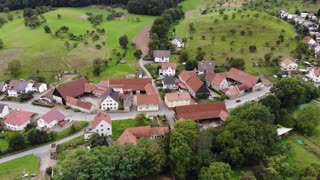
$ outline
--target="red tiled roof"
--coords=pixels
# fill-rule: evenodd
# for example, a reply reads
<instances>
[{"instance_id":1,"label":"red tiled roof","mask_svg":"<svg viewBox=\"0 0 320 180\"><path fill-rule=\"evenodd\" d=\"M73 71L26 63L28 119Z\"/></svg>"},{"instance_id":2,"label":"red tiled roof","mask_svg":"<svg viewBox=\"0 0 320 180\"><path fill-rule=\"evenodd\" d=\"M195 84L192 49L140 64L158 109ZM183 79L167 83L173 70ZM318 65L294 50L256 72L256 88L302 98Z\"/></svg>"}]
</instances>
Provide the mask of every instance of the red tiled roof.
<instances>
[{"instance_id":1,"label":"red tiled roof","mask_svg":"<svg viewBox=\"0 0 320 180\"><path fill-rule=\"evenodd\" d=\"M145 126L141 126L139 127L127 128L121 135L118 139L117 141L122 145L126 143L130 143L135 144L137 143L137 139L140 138L144 137L145 138L149 138L153 136L163 136L170 131L168 127L155 127Z\"/></svg>"},{"instance_id":2,"label":"red tiled roof","mask_svg":"<svg viewBox=\"0 0 320 180\"><path fill-rule=\"evenodd\" d=\"M22 125L31 120L32 116L36 113L20 110L15 110L11 112L5 117L5 121L3 122L16 125L20 126L21 125Z\"/></svg>"},{"instance_id":3,"label":"red tiled roof","mask_svg":"<svg viewBox=\"0 0 320 180\"><path fill-rule=\"evenodd\" d=\"M52 109L47 113L42 116L41 119L43 119L45 122L50 123L55 120L56 120L60 121L65 119L65 117L61 112L54 108Z\"/></svg>"},{"instance_id":4,"label":"red tiled roof","mask_svg":"<svg viewBox=\"0 0 320 180\"><path fill-rule=\"evenodd\" d=\"M91 110L91 109L93 105L91 103L82 101L72 97L68 96L66 98L67 100L66 101L68 104L76 106L84 109Z\"/></svg>"},{"instance_id":5,"label":"red tiled roof","mask_svg":"<svg viewBox=\"0 0 320 180\"><path fill-rule=\"evenodd\" d=\"M99 86L106 87L117 88L121 88L125 90L131 89L134 90L139 90L141 91L145 90L145 86L150 83L151 85L152 83L152 79L150 78L135 78L131 79L112 79L105 81L100 82Z\"/></svg>"},{"instance_id":6,"label":"red tiled roof","mask_svg":"<svg viewBox=\"0 0 320 180\"><path fill-rule=\"evenodd\" d=\"M303 41L308 42L313 39L309 36L307 36L303 38Z\"/></svg>"},{"instance_id":7,"label":"red tiled roof","mask_svg":"<svg viewBox=\"0 0 320 180\"><path fill-rule=\"evenodd\" d=\"M172 69L176 69L176 63L162 63L161 65L161 69L168 69L170 66Z\"/></svg>"},{"instance_id":8,"label":"red tiled roof","mask_svg":"<svg viewBox=\"0 0 320 180\"><path fill-rule=\"evenodd\" d=\"M100 112L96 115L94 119L91 123L91 126L93 129L97 127L96 126L100 124L101 121L104 121L111 125L112 125L112 123L111 118L109 114L103 111Z\"/></svg>"},{"instance_id":9,"label":"red tiled roof","mask_svg":"<svg viewBox=\"0 0 320 180\"><path fill-rule=\"evenodd\" d=\"M85 93L85 84L88 83L89 83L87 79L83 77L79 79L63 85L55 89L60 93L60 94L65 101L66 101L66 97L68 96L72 97L76 97L81 95Z\"/></svg>"},{"instance_id":10,"label":"red tiled roof","mask_svg":"<svg viewBox=\"0 0 320 180\"><path fill-rule=\"evenodd\" d=\"M226 79L226 77L225 73L218 73L208 72L205 74L205 78L207 82L208 81L214 84L219 85L223 82L224 79Z\"/></svg>"},{"instance_id":11,"label":"red tiled roof","mask_svg":"<svg viewBox=\"0 0 320 180\"><path fill-rule=\"evenodd\" d=\"M137 96L137 105L141 105L152 104L152 105L159 104L159 98L157 94L146 95L142 94L135 95Z\"/></svg>"},{"instance_id":12,"label":"red tiled roof","mask_svg":"<svg viewBox=\"0 0 320 180\"><path fill-rule=\"evenodd\" d=\"M189 93L187 92L176 92L172 93L166 93L165 96L168 101L173 101L186 100L190 100L192 99Z\"/></svg>"},{"instance_id":13,"label":"red tiled roof","mask_svg":"<svg viewBox=\"0 0 320 180\"><path fill-rule=\"evenodd\" d=\"M94 91L96 88L93 84L89 83L86 83L85 86L85 91L86 93L90 93Z\"/></svg>"},{"instance_id":14,"label":"red tiled roof","mask_svg":"<svg viewBox=\"0 0 320 180\"><path fill-rule=\"evenodd\" d=\"M156 94L156 92L154 88L151 83L148 83L145 87L146 94L150 95L151 94Z\"/></svg>"},{"instance_id":15,"label":"red tiled roof","mask_svg":"<svg viewBox=\"0 0 320 180\"><path fill-rule=\"evenodd\" d=\"M315 68L311 68L313 69L313 74L314 72L315 76L320 76L320 67L313 67Z\"/></svg>"},{"instance_id":16,"label":"red tiled roof","mask_svg":"<svg viewBox=\"0 0 320 180\"><path fill-rule=\"evenodd\" d=\"M226 93L227 95L232 97L235 96L239 95L240 93L239 89L236 85L235 87L229 89Z\"/></svg>"},{"instance_id":17,"label":"red tiled roof","mask_svg":"<svg viewBox=\"0 0 320 180\"><path fill-rule=\"evenodd\" d=\"M178 120L186 119L199 120L213 119L220 118L220 115L222 111L228 112L227 111L225 103L226 102L213 102L215 103L200 104L196 104L183 106L179 106L174 109Z\"/></svg>"},{"instance_id":18,"label":"red tiled roof","mask_svg":"<svg viewBox=\"0 0 320 180\"><path fill-rule=\"evenodd\" d=\"M241 83L244 84L250 85L251 87L255 85L258 81L260 79L256 76L252 75L240 70L235 68L231 68L228 72L225 73L227 77L228 78L232 79Z\"/></svg>"},{"instance_id":19,"label":"red tiled roof","mask_svg":"<svg viewBox=\"0 0 320 180\"><path fill-rule=\"evenodd\" d=\"M183 70L179 75L179 76L186 84L188 86L195 92L199 90L203 85L204 84L198 77L196 73L196 71L187 71Z\"/></svg>"},{"instance_id":20,"label":"red tiled roof","mask_svg":"<svg viewBox=\"0 0 320 180\"><path fill-rule=\"evenodd\" d=\"M282 64L289 65L293 63L295 63L291 58L287 58L285 59L280 63Z\"/></svg>"}]
</instances>

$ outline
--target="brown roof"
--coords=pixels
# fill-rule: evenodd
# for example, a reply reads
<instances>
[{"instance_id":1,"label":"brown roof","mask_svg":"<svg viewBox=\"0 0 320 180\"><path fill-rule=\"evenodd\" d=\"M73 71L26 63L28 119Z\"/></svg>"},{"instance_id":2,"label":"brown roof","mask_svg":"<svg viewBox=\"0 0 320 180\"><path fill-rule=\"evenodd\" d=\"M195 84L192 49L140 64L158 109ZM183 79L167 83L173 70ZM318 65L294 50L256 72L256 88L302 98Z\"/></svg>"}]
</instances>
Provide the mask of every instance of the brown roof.
<instances>
[{"instance_id":1,"label":"brown roof","mask_svg":"<svg viewBox=\"0 0 320 180\"><path fill-rule=\"evenodd\" d=\"M303 38L303 41L308 42L313 39L309 36L307 36Z\"/></svg>"},{"instance_id":2,"label":"brown roof","mask_svg":"<svg viewBox=\"0 0 320 180\"><path fill-rule=\"evenodd\" d=\"M255 85L259 80L259 77L252 75L240 70L235 68L231 68L228 72L225 73L227 77L228 78L232 79L241 83L244 84L250 85L251 87Z\"/></svg>"},{"instance_id":3,"label":"brown roof","mask_svg":"<svg viewBox=\"0 0 320 180\"><path fill-rule=\"evenodd\" d=\"M214 103L200 104L196 104L183 106L179 106L174 109L178 120L186 119L199 120L213 119L220 118L220 115L222 111L228 112L227 111L225 103L226 102L212 102Z\"/></svg>"},{"instance_id":4,"label":"brown roof","mask_svg":"<svg viewBox=\"0 0 320 180\"><path fill-rule=\"evenodd\" d=\"M280 63L282 64L289 65L293 63L295 63L291 58L287 58L285 59Z\"/></svg>"},{"instance_id":5,"label":"brown roof","mask_svg":"<svg viewBox=\"0 0 320 180\"><path fill-rule=\"evenodd\" d=\"M146 94L150 94L148 95L152 94L156 94L156 92L154 88L151 83L148 83L145 87Z\"/></svg>"},{"instance_id":6,"label":"brown roof","mask_svg":"<svg viewBox=\"0 0 320 180\"><path fill-rule=\"evenodd\" d=\"M171 53L170 50L154 50L153 53L153 57L170 57Z\"/></svg>"},{"instance_id":7,"label":"brown roof","mask_svg":"<svg viewBox=\"0 0 320 180\"><path fill-rule=\"evenodd\" d=\"M172 93L166 93L165 96L168 101L175 101L186 100L190 100L192 99L189 93L187 92L176 92Z\"/></svg>"},{"instance_id":8,"label":"brown roof","mask_svg":"<svg viewBox=\"0 0 320 180\"><path fill-rule=\"evenodd\" d=\"M150 83L151 85L152 83L152 79L150 78L134 78L132 79L112 79L105 81L100 82L99 85L100 86L102 87L121 88L125 90L129 90L130 89L134 90L138 90L142 91L145 90L145 86Z\"/></svg>"},{"instance_id":9,"label":"brown roof","mask_svg":"<svg viewBox=\"0 0 320 180\"><path fill-rule=\"evenodd\" d=\"M313 71L316 76L320 76L320 67L315 67L314 66Z\"/></svg>"},{"instance_id":10,"label":"brown roof","mask_svg":"<svg viewBox=\"0 0 320 180\"><path fill-rule=\"evenodd\" d=\"M68 96L66 98L66 102L71 105L79 107L84 109L91 110L93 105L91 103L79 100L75 98Z\"/></svg>"},{"instance_id":11,"label":"brown roof","mask_svg":"<svg viewBox=\"0 0 320 180\"><path fill-rule=\"evenodd\" d=\"M141 127L136 127L128 128L124 131L118 139L117 141L122 145L126 143L130 143L135 144L137 143L137 139L140 138L144 137L145 138L149 138L153 136L163 136L170 131L168 127L157 127L143 126L139 126Z\"/></svg>"},{"instance_id":12,"label":"brown roof","mask_svg":"<svg viewBox=\"0 0 320 180\"><path fill-rule=\"evenodd\" d=\"M137 97L137 105L143 105L150 104L152 105L159 104L159 98L157 94L143 95L145 94L140 94L136 95Z\"/></svg>"},{"instance_id":13,"label":"brown roof","mask_svg":"<svg viewBox=\"0 0 320 180\"><path fill-rule=\"evenodd\" d=\"M183 70L179 75L179 76L182 80L186 82L192 77L196 77L197 76L196 71L189 71Z\"/></svg>"},{"instance_id":14,"label":"brown roof","mask_svg":"<svg viewBox=\"0 0 320 180\"><path fill-rule=\"evenodd\" d=\"M220 85L226 77L225 73L219 73L207 72L205 75L205 79L210 82L214 84Z\"/></svg>"},{"instance_id":15,"label":"brown roof","mask_svg":"<svg viewBox=\"0 0 320 180\"><path fill-rule=\"evenodd\" d=\"M85 86L85 92L88 93L92 93L96 88L93 84L89 83L86 83Z\"/></svg>"},{"instance_id":16,"label":"brown roof","mask_svg":"<svg viewBox=\"0 0 320 180\"><path fill-rule=\"evenodd\" d=\"M60 121L65 119L65 117L61 112L54 108L52 109L41 117L41 120L42 118L45 122L50 123L55 120L56 120Z\"/></svg>"},{"instance_id":17,"label":"brown roof","mask_svg":"<svg viewBox=\"0 0 320 180\"><path fill-rule=\"evenodd\" d=\"M94 119L91 123L91 128L94 128L92 129L96 128L96 126L100 124L101 121L104 121L111 125L112 125L112 123L111 118L109 114L103 111L100 112L96 115Z\"/></svg>"},{"instance_id":18,"label":"brown roof","mask_svg":"<svg viewBox=\"0 0 320 180\"><path fill-rule=\"evenodd\" d=\"M231 96L236 96L240 94L240 90L239 90L238 86L234 86L234 87L229 89L226 93L227 95L233 97Z\"/></svg>"},{"instance_id":19,"label":"brown roof","mask_svg":"<svg viewBox=\"0 0 320 180\"><path fill-rule=\"evenodd\" d=\"M195 92L199 90L203 85L204 84L198 77L195 71L189 71L183 70L179 75L180 78Z\"/></svg>"},{"instance_id":20,"label":"brown roof","mask_svg":"<svg viewBox=\"0 0 320 180\"><path fill-rule=\"evenodd\" d=\"M176 63L162 63L161 65L161 69L168 69L170 66L172 69L176 69Z\"/></svg>"},{"instance_id":21,"label":"brown roof","mask_svg":"<svg viewBox=\"0 0 320 180\"><path fill-rule=\"evenodd\" d=\"M214 61L199 61L197 62L198 66L198 71L201 71L214 72L215 66L215 65Z\"/></svg>"},{"instance_id":22,"label":"brown roof","mask_svg":"<svg viewBox=\"0 0 320 180\"><path fill-rule=\"evenodd\" d=\"M36 113L20 110L15 110L11 112L5 117L5 121L3 122L16 125L20 126L21 125L22 125L31 120L32 116Z\"/></svg>"},{"instance_id":23,"label":"brown roof","mask_svg":"<svg viewBox=\"0 0 320 180\"><path fill-rule=\"evenodd\" d=\"M86 91L85 92L86 85L84 85L90 82L85 78L83 77L79 79L68 83L61 86L57 88L56 89L64 100L66 101L66 97L68 96L72 97L76 97L81 95L85 93Z\"/></svg>"}]
</instances>

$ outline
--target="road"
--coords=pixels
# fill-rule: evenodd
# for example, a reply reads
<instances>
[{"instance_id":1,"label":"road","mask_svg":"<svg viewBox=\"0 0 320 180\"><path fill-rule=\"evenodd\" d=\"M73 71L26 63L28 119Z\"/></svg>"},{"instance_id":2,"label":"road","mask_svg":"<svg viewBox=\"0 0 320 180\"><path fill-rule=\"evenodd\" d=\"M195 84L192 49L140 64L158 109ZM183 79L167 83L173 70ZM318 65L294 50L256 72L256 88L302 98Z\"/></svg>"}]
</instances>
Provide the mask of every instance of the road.
<instances>
[{"instance_id":1,"label":"road","mask_svg":"<svg viewBox=\"0 0 320 180\"><path fill-rule=\"evenodd\" d=\"M226 106L228 110L229 110L246 102L254 100L256 101L257 100L261 97L265 95L270 92L271 86L266 86L260 91L256 91L245 95L231 100L225 100ZM240 100L240 102L238 103L235 101Z\"/></svg>"}]
</instances>

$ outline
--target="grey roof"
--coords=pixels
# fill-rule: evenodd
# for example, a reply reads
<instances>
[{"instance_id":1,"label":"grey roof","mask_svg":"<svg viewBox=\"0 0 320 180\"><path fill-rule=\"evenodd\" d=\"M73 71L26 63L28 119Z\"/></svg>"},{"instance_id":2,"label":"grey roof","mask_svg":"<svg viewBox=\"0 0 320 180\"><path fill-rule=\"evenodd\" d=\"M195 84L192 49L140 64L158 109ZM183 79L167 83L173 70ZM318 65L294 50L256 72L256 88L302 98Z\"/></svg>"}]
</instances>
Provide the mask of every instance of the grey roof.
<instances>
[{"instance_id":1,"label":"grey roof","mask_svg":"<svg viewBox=\"0 0 320 180\"><path fill-rule=\"evenodd\" d=\"M215 65L214 61L198 61L198 71L207 71L214 72L215 66Z\"/></svg>"},{"instance_id":2,"label":"grey roof","mask_svg":"<svg viewBox=\"0 0 320 180\"><path fill-rule=\"evenodd\" d=\"M4 104L0 104L0 112L2 112L6 105Z\"/></svg>"},{"instance_id":3,"label":"grey roof","mask_svg":"<svg viewBox=\"0 0 320 180\"><path fill-rule=\"evenodd\" d=\"M101 95L101 99L102 101L106 99L106 98L110 96L114 101L119 102L119 93L115 91L111 88L108 88L106 92Z\"/></svg>"},{"instance_id":4,"label":"grey roof","mask_svg":"<svg viewBox=\"0 0 320 180\"><path fill-rule=\"evenodd\" d=\"M175 37L177 38L174 38L174 40L177 40L181 43L183 43L183 39L179 37Z\"/></svg>"},{"instance_id":5,"label":"grey roof","mask_svg":"<svg viewBox=\"0 0 320 180\"><path fill-rule=\"evenodd\" d=\"M38 88L44 83L39 82L35 82L34 85L34 87Z\"/></svg>"},{"instance_id":6,"label":"grey roof","mask_svg":"<svg viewBox=\"0 0 320 180\"><path fill-rule=\"evenodd\" d=\"M163 79L163 84L166 85L172 85L177 84L175 82L175 78L172 76L165 76Z\"/></svg>"},{"instance_id":7,"label":"grey roof","mask_svg":"<svg viewBox=\"0 0 320 180\"><path fill-rule=\"evenodd\" d=\"M154 50L153 53L153 57L170 57L171 53L170 50Z\"/></svg>"},{"instance_id":8,"label":"grey roof","mask_svg":"<svg viewBox=\"0 0 320 180\"><path fill-rule=\"evenodd\" d=\"M125 94L123 98L123 102L125 109L126 107L129 108L132 106L133 99L133 95L129 94Z\"/></svg>"}]
</instances>

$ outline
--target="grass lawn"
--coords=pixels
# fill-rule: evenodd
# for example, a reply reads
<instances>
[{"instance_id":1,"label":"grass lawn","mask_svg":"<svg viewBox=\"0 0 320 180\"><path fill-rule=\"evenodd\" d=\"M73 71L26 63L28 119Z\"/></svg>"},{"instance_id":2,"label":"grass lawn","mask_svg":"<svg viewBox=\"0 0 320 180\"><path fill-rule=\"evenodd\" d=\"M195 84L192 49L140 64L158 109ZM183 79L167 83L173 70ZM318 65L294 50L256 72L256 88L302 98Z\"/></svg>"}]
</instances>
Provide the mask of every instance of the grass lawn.
<instances>
[{"instance_id":1,"label":"grass lawn","mask_svg":"<svg viewBox=\"0 0 320 180\"><path fill-rule=\"evenodd\" d=\"M265 75L269 77L281 70L276 66L266 66L264 59L264 55L267 53L273 53L273 57L286 57L290 56L290 51L296 47L296 42L293 40L296 35L293 27L286 22L264 13L260 13L253 11L247 11L237 12L237 9L227 9L224 14L228 16L228 20L224 20L222 15L217 12L210 14L200 16L198 15L189 16L175 26L176 34L180 37L185 37L188 39L185 47L192 60L196 56L199 46L206 53L205 60L214 60L218 66L225 64L227 64L226 57L243 58L246 62L245 71L257 75ZM189 29L190 22L194 24L195 30L195 34L190 34ZM283 35L284 41L278 46L275 44L281 34ZM254 45L258 48L256 52L252 53L248 50L250 45ZM178 56L173 56L173 61L177 61ZM235 18L232 20L232 14L235 14ZM254 63L258 63L258 66L254 66ZM272 46L275 50L270 50ZM257 17L254 16L258 13Z\"/></svg>"},{"instance_id":2,"label":"grass lawn","mask_svg":"<svg viewBox=\"0 0 320 180\"><path fill-rule=\"evenodd\" d=\"M219 0L185 0L178 4L182 6L184 11L197 10L203 10L209 7L213 7L217 5L219 4L217 3L222 2ZM225 7L238 7L242 5L245 1L246 0L232 0L234 1L230 1L227 3L226 3L221 4Z\"/></svg>"},{"instance_id":3,"label":"grass lawn","mask_svg":"<svg viewBox=\"0 0 320 180\"><path fill-rule=\"evenodd\" d=\"M76 133L76 132L72 133L71 128L72 127L69 127L57 133L56 141L57 140L59 140L71 135L75 133ZM77 132L78 132L87 126L88 126L88 122L84 121L77 121L73 122L74 125L80 129Z\"/></svg>"},{"instance_id":4,"label":"grass lawn","mask_svg":"<svg viewBox=\"0 0 320 180\"><path fill-rule=\"evenodd\" d=\"M126 119L124 120L116 120L112 121L112 134L113 138L115 138L116 140L116 138L120 137L120 136L126 128L132 127L136 127L136 123L135 119ZM148 121L144 121L145 125L149 125L151 123Z\"/></svg>"},{"instance_id":5,"label":"grass lawn","mask_svg":"<svg viewBox=\"0 0 320 180\"><path fill-rule=\"evenodd\" d=\"M29 155L13 160L9 161L0 165L0 179L20 179L22 176L23 172L25 172L31 174L35 174L39 175L38 164L39 166L39 158L34 155Z\"/></svg>"},{"instance_id":6,"label":"grass lawn","mask_svg":"<svg viewBox=\"0 0 320 180\"><path fill-rule=\"evenodd\" d=\"M295 134L293 134L281 140L281 143L286 144L290 144L291 148L289 153L288 156L289 157L288 161L290 165L290 166L295 167L299 169L304 168L309 165L313 163L319 164L320 163L320 159L316 155L309 151L305 149L303 145L298 144L296 140L296 136L297 137L301 138Z\"/></svg>"},{"instance_id":7,"label":"grass lawn","mask_svg":"<svg viewBox=\"0 0 320 180\"><path fill-rule=\"evenodd\" d=\"M48 82L55 81L54 76L63 70L74 69L82 74L90 77L94 81L98 81L102 78L105 79L109 77L122 77L128 73L134 73L137 66L137 62L133 56L134 48L130 45L135 35L148 25L153 23L155 17L149 16L135 15L126 13L124 17L110 21L105 20L108 13L105 9L87 7L85 8L61 8L44 14L47 24L53 33L62 26L68 26L70 32L76 35L85 35L87 30L91 31L95 28L85 19L81 18L86 12L90 12L94 14L102 14L105 21L97 27L106 29L106 35L100 35L100 39L93 43L90 36L86 38L90 45L86 46L81 42L71 41L67 37L61 38L54 37L50 34L44 33L43 26L34 29L30 29L24 26L23 18L18 19L18 13L13 13L15 20L6 24L0 29L0 38L3 39L5 45L4 49L0 51L0 74L1 72L0 80L12 78L7 72L7 63L15 59L20 60L23 68L18 78L27 78L38 75L44 76ZM91 70L93 59L99 57L105 59L110 57L113 59L100 77L93 77ZM129 36L129 43L127 52L124 58L127 62L126 64L116 65L116 60L115 52L124 53L118 42L119 37L125 34ZM75 43L78 43L78 47L68 49L63 46L66 41L70 42L71 46ZM102 46L102 50L96 50L95 45L101 43L106 40L106 46ZM57 14L61 15L62 19L57 19ZM136 18L140 18L140 22L135 21ZM22 12L20 11L20 17Z\"/></svg>"},{"instance_id":8,"label":"grass lawn","mask_svg":"<svg viewBox=\"0 0 320 180\"><path fill-rule=\"evenodd\" d=\"M0 139L0 150L4 150L8 149L8 141L4 139Z\"/></svg>"}]
</instances>

